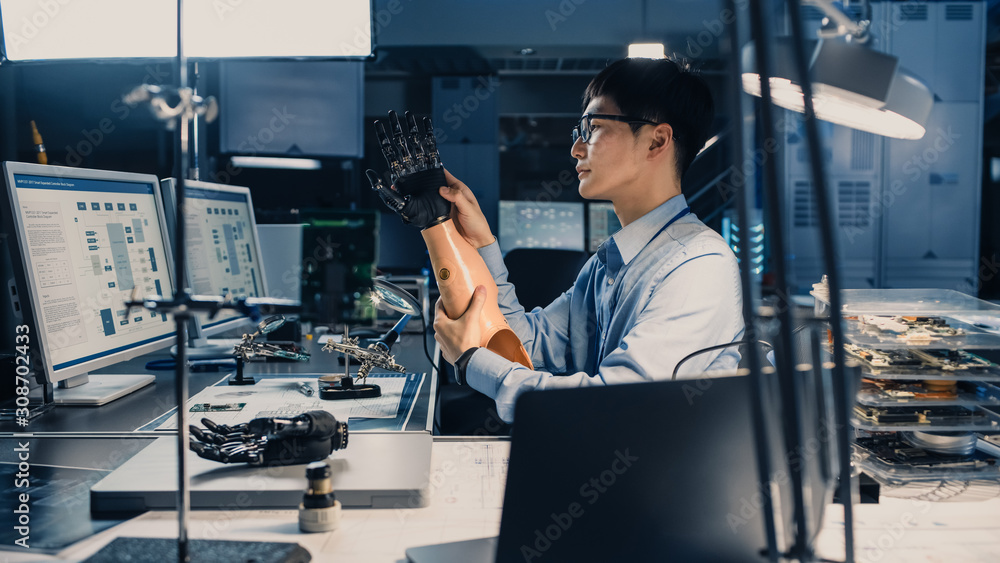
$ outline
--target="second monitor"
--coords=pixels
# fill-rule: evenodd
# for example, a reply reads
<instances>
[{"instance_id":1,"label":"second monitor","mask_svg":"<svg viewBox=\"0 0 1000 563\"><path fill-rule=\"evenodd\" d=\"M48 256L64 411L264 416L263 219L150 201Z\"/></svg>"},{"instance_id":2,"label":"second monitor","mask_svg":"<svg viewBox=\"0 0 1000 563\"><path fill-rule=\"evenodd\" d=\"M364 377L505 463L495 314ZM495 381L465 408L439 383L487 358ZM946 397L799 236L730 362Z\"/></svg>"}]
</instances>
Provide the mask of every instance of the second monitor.
<instances>
[{"instance_id":1,"label":"second monitor","mask_svg":"<svg viewBox=\"0 0 1000 563\"><path fill-rule=\"evenodd\" d=\"M504 254L516 248L544 248L584 251L584 204L577 202L542 202L520 201L499 201L499 244Z\"/></svg>"},{"instance_id":2,"label":"second monitor","mask_svg":"<svg viewBox=\"0 0 1000 563\"><path fill-rule=\"evenodd\" d=\"M192 294L240 297L264 297L268 296L252 201L249 188L188 180L185 183L185 237L188 288ZM192 329L192 357L232 355L232 344L227 341L213 344L206 337L249 325L249 318L233 311L221 311L212 319L200 314ZM175 230L177 181L169 178L161 181L168 221L171 231Z\"/></svg>"},{"instance_id":3,"label":"second monitor","mask_svg":"<svg viewBox=\"0 0 1000 563\"><path fill-rule=\"evenodd\" d=\"M588 234L588 251L592 253L596 253L601 244L622 228L622 226L616 214L612 203L608 202L589 202L588 207L588 221L589 225Z\"/></svg>"}]
</instances>

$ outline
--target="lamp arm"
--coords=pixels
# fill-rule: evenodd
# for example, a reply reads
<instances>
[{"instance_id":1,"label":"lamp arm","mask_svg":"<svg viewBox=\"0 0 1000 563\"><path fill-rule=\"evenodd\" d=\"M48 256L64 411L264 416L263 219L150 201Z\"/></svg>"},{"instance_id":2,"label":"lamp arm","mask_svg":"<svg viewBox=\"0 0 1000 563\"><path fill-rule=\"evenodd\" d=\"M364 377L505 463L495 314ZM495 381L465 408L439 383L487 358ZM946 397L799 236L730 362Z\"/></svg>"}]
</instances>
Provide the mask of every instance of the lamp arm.
<instances>
[{"instance_id":1,"label":"lamp arm","mask_svg":"<svg viewBox=\"0 0 1000 563\"><path fill-rule=\"evenodd\" d=\"M870 7L867 0L862 1L865 7L863 13L866 14L860 21L856 21L837 4L830 0L802 0L802 4L814 6L822 11L828 20L819 32L819 36L823 38L831 38L849 35L857 41L862 43L867 41L869 37L870 17Z\"/></svg>"}]
</instances>

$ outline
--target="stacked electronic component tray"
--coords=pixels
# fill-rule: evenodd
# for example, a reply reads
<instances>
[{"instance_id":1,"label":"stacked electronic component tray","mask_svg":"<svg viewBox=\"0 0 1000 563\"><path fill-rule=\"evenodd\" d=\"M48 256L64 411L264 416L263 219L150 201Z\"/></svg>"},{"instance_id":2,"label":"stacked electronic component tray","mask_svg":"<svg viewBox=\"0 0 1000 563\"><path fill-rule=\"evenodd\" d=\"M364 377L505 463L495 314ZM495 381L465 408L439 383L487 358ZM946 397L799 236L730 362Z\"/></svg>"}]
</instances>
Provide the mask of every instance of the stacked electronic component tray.
<instances>
[{"instance_id":1,"label":"stacked electronic component tray","mask_svg":"<svg viewBox=\"0 0 1000 563\"><path fill-rule=\"evenodd\" d=\"M1000 447L986 437L1000 431L1000 379L1000 366L969 350L1000 349L1000 307L951 290L889 290L845 290L843 312L846 356L860 363L862 376L851 422L855 430L854 460L857 467L880 482L884 495L943 500L970 500L1000 496ZM822 288L817 288L817 312L825 314Z\"/></svg>"}]
</instances>

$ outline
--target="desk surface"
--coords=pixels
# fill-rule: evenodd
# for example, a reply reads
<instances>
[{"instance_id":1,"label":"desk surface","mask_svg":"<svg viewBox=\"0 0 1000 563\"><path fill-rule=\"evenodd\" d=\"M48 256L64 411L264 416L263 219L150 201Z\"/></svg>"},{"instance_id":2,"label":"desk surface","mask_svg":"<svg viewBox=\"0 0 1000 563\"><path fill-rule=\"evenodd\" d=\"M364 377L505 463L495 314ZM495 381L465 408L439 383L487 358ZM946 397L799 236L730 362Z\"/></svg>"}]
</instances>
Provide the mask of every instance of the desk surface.
<instances>
[{"instance_id":1,"label":"desk surface","mask_svg":"<svg viewBox=\"0 0 1000 563\"><path fill-rule=\"evenodd\" d=\"M416 546L493 536L498 534L509 444L501 440L454 441L442 439L434 443L430 475L431 505L425 509L345 509L340 529L333 532L306 535L298 531L296 510L230 511L195 511L191 518L191 538L278 541L297 542L311 552L314 561L329 561L367 563L397 563L405 560L404 549ZM898 499L884 499L878 504L856 505L857 560L887 562L1000 561L1000 499L967 503L935 503ZM93 553L117 536L176 537L176 514L172 512L149 512L72 546L55 556L24 550L16 551L14 561L79 561ZM827 511L824 530L818 541L819 555L843 561L842 508L832 504ZM11 553L0 553L0 560Z\"/></svg>"},{"instance_id":2,"label":"desk surface","mask_svg":"<svg viewBox=\"0 0 1000 563\"><path fill-rule=\"evenodd\" d=\"M174 371L170 370L148 372L144 366L150 360L169 358L168 352L164 352L147 355L99 370L95 373L150 373L156 376L155 383L101 407L59 406L31 421L27 428L20 428L11 421L0 421L0 435L15 433L77 433L86 434L129 433L176 407ZM431 431L434 406L432 388L436 386L436 380L425 356L420 334L404 334L393 348L397 361L411 372L423 372L427 374L419 390L411 416L404 429L408 431ZM337 355L321 351L318 344L308 340L305 346L312 356L309 362L255 362L248 365L245 371L249 374L283 375L301 373L343 373L343 366L337 362ZM190 373L189 382L189 396L222 379L225 372ZM428 336L428 346L433 352L434 342L432 336Z\"/></svg>"},{"instance_id":3,"label":"desk surface","mask_svg":"<svg viewBox=\"0 0 1000 563\"><path fill-rule=\"evenodd\" d=\"M296 542L310 551L314 561L394 562L404 559L404 549L414 546L493 536L498 533L510 443L502 439L485 439L472 441L440 441L433 444L431 469L426 476L431 499L427 508L344 509L341 528L333 532L306 534L297 531L297 510L216 510L191 512L189 535L197 539L231 539ZM109 529L115 523L107 521L95 522L94 529L100 533L71 546L56 554L47 554L34 550L0 551L0 561L12 556L12 561L79 561L89 556L114 538L122 535L145 537L176 537L176 513L172 511L147 513ZM65 439L36 440L31 446L38 455L38 463L46 462L45 443L66 442ZM120 446L135 449L149 440L121 439ZM40 512L58 510L54 507L32 507L33 514L43 521ZM11 530L5 526L3 546L9 550ZM87 502L72 503L77 511L88 512ZM95 458L87 463L95 464L97 472L106 471ZM32 528L32 536L40 531Z\"/></svg>"}]
</instances>

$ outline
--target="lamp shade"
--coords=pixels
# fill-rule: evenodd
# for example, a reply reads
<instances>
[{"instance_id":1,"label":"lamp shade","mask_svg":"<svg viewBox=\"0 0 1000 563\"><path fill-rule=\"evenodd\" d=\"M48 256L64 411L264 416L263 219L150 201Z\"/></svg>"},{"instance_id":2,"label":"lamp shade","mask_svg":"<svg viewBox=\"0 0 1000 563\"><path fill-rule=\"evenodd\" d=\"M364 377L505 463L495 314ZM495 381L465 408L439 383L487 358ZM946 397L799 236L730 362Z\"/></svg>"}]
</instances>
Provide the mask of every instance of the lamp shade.
<instances>
[{"instance_id":1,"label":"lamp shade","mask_svg":"<svg viewBox=\"0 0 1000 563\"><path fill-rule=\"evenodd\" d=\"M807 43L807 48L812 50L810 67L813 89L813 104L817 118L834 123L885 136L904 139L919 139L925 134L925 125L933 105L934 95L922 80L899 65L896 57L836 38ZM798 75L794 69L794 43L786 36L775 41L774 58L774 75L769 79L774 104L798 112L804 112L804 100ZM742 82L745 92L757 96L762 95L752 42L744 46Z\"/></svg>"}]
</instances>

